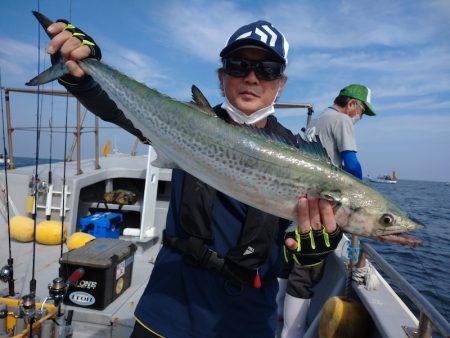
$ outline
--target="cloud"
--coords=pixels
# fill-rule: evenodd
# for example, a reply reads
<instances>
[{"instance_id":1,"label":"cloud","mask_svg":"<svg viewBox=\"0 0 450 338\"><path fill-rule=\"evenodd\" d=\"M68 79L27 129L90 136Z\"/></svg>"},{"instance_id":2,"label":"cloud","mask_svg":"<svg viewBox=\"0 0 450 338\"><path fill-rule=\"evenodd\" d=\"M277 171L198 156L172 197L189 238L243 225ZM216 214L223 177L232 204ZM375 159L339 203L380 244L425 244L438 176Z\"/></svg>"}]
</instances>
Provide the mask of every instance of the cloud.
<instances>
[{"instance_id":1,"label":"cloud","mask_svg":"<svg viewBox=\"0 0 450 338\"><path fill-rule=\"evenodd\" d=\"M218 53L224 46L226 40L239 26L247 23L256 20L254 13L239 9L238 4L230 2L192 1L187 6L185 1L170 1L165 3L157 10L152 7L149 15L153 21L157 21L157 28L149 29L149 34L153 35L157 29L167 45L171 45L175 48L181 48L191 55L195 55L202 60L210 62L217 62L218 58ZM225 19L232 18L232 20Z\"/></svg>"},{"instance_id":2,"label":"cloud","mask_svg":"<svg viewBox=\"0 0 450 338\"><path fill-rule=\"evenodd\" d=\"M337 51L312 51L298 56L297 61L290 63L288 70L290 75L299 77L306 76L322 71L330 71L330 69L337 69L344 68L348 71L375 72L381 72L385 74L398 74L416 76L425 72L439 73L443 71L450 71L450 62L448 58L450 51L450 46L436 46L430 45L424 50L419 48L405 50L399 49L391 49L385 50L381 49L349 50L344 49Z\"/></svg>"},{"instance_id":3,"label":"cloud","mask_svg":"<svg viewBox=\"0 0 450 338\"><path fill-rule=\"evenodd\" d=\"M448 28L446 21L441 18L436 18L435 10L447 9L449 5L442 1L412 3L406 0L395 1L383 0L375 2L368 0L359 1L356 7L353 1L344 0L338 1L324 1L318 6L315 2L281 1L274 6L271 1L260 1L257 6L246 6L237 2L214 2L202 0L190 1L188 6L185 1L168 1L158 7L153 4L148 8L150 22L157 22L152 31L163 32L168 43L181 47L205 60L217 60L217 51L221 49L226 38L239 26L258 19L266 19L272 22L287 36L291 46L295 49L330 49L362 48L375 45L395 48L429 42L429 37ZM418 20L425 22L434 22L430 25L417 25Z\"/></svg>"},{"instance_id":4,"label":"cloud","mask_svg":"<svg viewBox=\"0 0 450 338\"><path fill-rule=\"evenodd\" d=\"M152 87L158 87L168 79L167 75L167 71L159 62L145 54L133 49L124 46L112 41L107 38L103 38L104 54L103 52L105 62L116 68L128 76L133 78L138 81L146 84Z\"/></svg>"},{"instance_id":5,"label":"cloud","mask_svg":"<svg viewBox=\"0 0 450 338\"><path fill-rule=\"evenodd\" d=\"M428 109L448 108L448 97L450 97L450 62L448 58L450 48L442 46L431 46L423 50L419 49L397 50L379 50L354 52L346 50L313 52L299 57L289 65L288 74L292 81L301 80L306 85L300 89L317 108L321 108L331 103L341 87L347 84L358 82L368 85L372 90L374 103L378 110L389 109L407 109L422 110L426 107Z\"/></svg>"},{"instance_id":6,"label":"cloud","mask_svg":"<svg viewBox=\"0 0 450 338\"><path fill-rule=\"evenodd\" d=\"M423 10L420 4L414 4L409 1L374 1L364 0L355 5L354 1L322 1L320 6L313 2L299 2L289 1L281 2L279 6L271 6L267 12L285 33L294 49L301 48L315 48L334 49L364 47L372 45L391 46L395 47L408 45L417 41L426 42L428 37L438 28L434 25L417 25L417 19L426 20L430 11ZM415 13L422 13L421 18L416 17Z\"/></svg>"},{"instance_id":7,"label":"cloud","mask_svg":"<svg viewBox=\"0 0 450 338\"><path fill-rule=\"evenodd\" d=\"M22 86L31 76L37 72L36 66L37 48L35 45L4 37L0 37L0 65L2 70L3 80L4 84L8 82L8 85L17 85L19 82Z\"/></svg>"},{"instance_id":8,"label":"cloud","mask_svg":"<svg viewBox=\"0 0 450 338\"><path fill-rule=\"evenodd\" d=\"M394 115L388 116L383 119L377 119L377 117L364 119L357 127L357 132L363 135L364 133L366 139L379 142L379 135L373 132L374 130L383 131L383 135L390 135L400 137L404 137L401 135L408 135L419 140L422 137L427 138L432 135L447 135L446 139L450 143L450 135L448 127L450 124L450 114L442 115L432 114L414 115L410 114L408 115L402 115L398 116Z\"/></svg>"}]
</instances>

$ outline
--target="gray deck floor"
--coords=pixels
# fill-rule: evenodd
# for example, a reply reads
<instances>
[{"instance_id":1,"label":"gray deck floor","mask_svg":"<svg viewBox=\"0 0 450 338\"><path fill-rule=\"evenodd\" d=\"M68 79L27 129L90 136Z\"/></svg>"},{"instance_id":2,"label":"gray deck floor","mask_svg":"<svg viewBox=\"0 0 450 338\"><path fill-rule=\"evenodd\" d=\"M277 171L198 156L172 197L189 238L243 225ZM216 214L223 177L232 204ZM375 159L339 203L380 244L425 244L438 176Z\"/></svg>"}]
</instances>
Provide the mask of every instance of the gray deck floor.
<instances>
[{"instance_id":1,"label":"gray deck floor","mask_svg":"<svg viewBox=\"0 0 450 338\"><path fill-rule=\"evenodd\" d=\"M73 338L98 337L128 337L134 324L134 310L147 283L153 267L152 261L159 250L159 244L157 240L143 242L136 242L138 248L134 256L132 279L132 284L126 291L102 311L86 309L81 307L72 307L63 305L62 309L74 309L73 321L74 333ZM35 248L35 259L34 276L36 280L36 295L41 302L49 294L48 285L54 278L58 277L59 261L62 248L58 245L43 245L36 243ZM82 160L83 177L91 177L95 180L107 177L109 168L122 171L131 175L140 175L140 170L145 172L147 161L147 156L113 156L106 158L101 158L100 164L101 170L95 170L95 162L91 160ZM14 261L14 273L16 298L30 293L30 281L33 275L33 242L23 243L11 239L11 250ZM10 195L13 199L14 211L10 210L10 219L15 215L25 215L23 211L27 194L27 184L33 172L34 167L24 167L9 171L8 176ZM9 256L8 235L5 212L0 219L0 266L6 265ZM70 188L73 180L81 177L76 175L76 162L71 162L66 165L66 182ZM62 163L53 163L52 168L54 182L62 180L64 167ZM48 170L48 165L39 165L39 177L46 179ZM0 296L6 296L8 292L8 285L0 281ZM64 243L62 252L68 252L67 248ZM43 220L43 216L39 216L38 222Z\"/></svg>"},{"instance_id":2,"label":"gray deck floor","mask_svg":"<svg viewBox=\"0 0 450 338\"><path fill-rule=\"evenodd\" d=\"M78 328L72 337L107 337L111 336L126 337L134 324L134 310L147 283L154 265L148 259L157 248L151 247L149 243L137 243L138 247L133 265L132 284L126 291L102 311L62 305L64 309L74 309L73 325ZM37 284L36 293L38 300L43 301L48 294L48 284L58 276L60 249L59 245L51 246L36 244L35 277ZM30 293L29 285L32 275L33 243L21 243L11 240L14 263L15 291L18 298ZM8 260L7 229L5 224L0 224L0 264L5 265ZM0 296L6 296L8 292L8 285L0 281ZM64 243L64 253L67 249Z\"/></svg>"}]
</instances>

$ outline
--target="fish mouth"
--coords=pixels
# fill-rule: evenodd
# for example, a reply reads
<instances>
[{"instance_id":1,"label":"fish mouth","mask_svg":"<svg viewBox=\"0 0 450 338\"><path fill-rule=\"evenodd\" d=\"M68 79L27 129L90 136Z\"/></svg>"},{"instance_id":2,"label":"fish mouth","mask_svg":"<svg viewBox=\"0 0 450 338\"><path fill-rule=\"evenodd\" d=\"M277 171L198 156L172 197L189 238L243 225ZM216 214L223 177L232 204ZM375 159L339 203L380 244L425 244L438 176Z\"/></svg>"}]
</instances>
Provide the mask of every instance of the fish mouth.
<instances>
[{"instance_id":1,"label":"fish mouth","mask_svg":"<svg viewBox=\"0 0 450 338\"><path fill-rule=\"evenodd\" d=\"M403 246L407 245L412 247L416 247L422 244L422 240L419 239L407 234L403 233L398 233L400 234L393 234L377 236L373 237L375 239L380 241L392 243L397 244L399 244Z\"/></svg>"}]
</instances>

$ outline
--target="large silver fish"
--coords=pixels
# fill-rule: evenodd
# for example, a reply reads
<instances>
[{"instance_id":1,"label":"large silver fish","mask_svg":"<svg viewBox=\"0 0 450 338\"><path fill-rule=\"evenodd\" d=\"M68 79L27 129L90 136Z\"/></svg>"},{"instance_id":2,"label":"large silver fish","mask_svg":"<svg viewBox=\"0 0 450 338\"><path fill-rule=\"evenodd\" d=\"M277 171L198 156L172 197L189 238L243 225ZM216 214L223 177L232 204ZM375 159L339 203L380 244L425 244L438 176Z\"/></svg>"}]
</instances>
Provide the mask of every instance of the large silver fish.
<instances>
[{"instance_id":1,"label":"large silver fish","mask_svg":"<svg viewBox=\"0 0 450 338\"><path fill-rule=\"evenodd\" d=\"M362 182L342 170L336 168L320 156L291 147L254 130L228 124L217 117L201 93L193 86L194 104L184 103L173 99L145 86L103 63L93 59L85 59L79 63L83 70L94 78L115 102L129 120L142 131L144 135L150 139L158 155L155 165L161 167L180 168L193 175L215 188L247 204L283 218L295 221L297 217L296 209L298 198L301 194L322 198L336 203L335 211L337 223L345 231L353 234L403 243L414 244L414 240L390 236L423 227L419 223L410 219L404 211ZM68 72L61 58L59 63L30 81L27 85L37 85L51 81ZM34 13L44 28L53 23L41 14Z\"/></svg>"}]
</instances>

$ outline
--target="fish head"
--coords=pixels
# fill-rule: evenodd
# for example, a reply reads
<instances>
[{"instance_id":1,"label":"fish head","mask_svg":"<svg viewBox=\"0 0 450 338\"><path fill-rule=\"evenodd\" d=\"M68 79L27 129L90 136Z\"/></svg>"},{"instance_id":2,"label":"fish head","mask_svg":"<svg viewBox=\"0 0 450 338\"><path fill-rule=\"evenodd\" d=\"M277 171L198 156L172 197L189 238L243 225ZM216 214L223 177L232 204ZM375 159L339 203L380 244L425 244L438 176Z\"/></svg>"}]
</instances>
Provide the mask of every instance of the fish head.
<instances>
[{"instance_id":1,"label":"fish head","mask_svg":"<svg viewBox=\"0 0 450 338\"><path fill-rule=\"evenodd\" d=\"M396 205L377 193L371 196L367 193L363 195L341 197L337 198L335 193L332 201L335 202L335 215L337 224L346 232L357 235L383 241L414 246L419 245L421 241L405 234L407 232L425 227L420 221L414 219ZM330 200L330 194L326 194L328 200Z\"/></svg>"}]
</instances>

